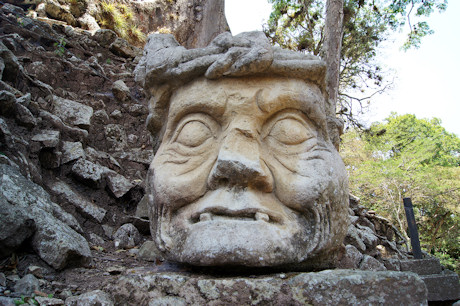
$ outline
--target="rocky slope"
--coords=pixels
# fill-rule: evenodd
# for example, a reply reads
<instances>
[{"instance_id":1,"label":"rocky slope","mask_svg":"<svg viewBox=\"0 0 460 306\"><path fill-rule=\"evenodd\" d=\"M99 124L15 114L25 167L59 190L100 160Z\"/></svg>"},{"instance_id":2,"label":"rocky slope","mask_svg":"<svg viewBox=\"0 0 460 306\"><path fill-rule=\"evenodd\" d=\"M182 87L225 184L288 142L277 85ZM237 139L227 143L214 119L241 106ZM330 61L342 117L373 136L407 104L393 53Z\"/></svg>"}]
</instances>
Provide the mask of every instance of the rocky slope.
<instances>
[{"instance_id":1,"label":"rocky slope","mask_svg":"<svg viewBox=\"0 0 460 306\"><path fill-rule=\"evenodd\" d=\"M10 305L16 297L37 295L35 300L45 305L93 305L90 301L98 301L102 305L111 305L113 297L99 290L117 282L119 276L130 269L141 268L150 271L193 271L188 267L183 267L162 261L161 257L153 255L146 216L144 179L152 156L151 139L144 126L148 111L142 88L134 83L132 72L142 51L130 45L110 30L98 30L95 34L61 23L45 22L27 17L21 8L8 4L0 6L0 305ZM352 197L350 203L350 226L339 267L349 269L380 270L401 270L401 261L411 256L400 247L404 241L389 222L366 210Z\"/></svg>"}]
</instances>

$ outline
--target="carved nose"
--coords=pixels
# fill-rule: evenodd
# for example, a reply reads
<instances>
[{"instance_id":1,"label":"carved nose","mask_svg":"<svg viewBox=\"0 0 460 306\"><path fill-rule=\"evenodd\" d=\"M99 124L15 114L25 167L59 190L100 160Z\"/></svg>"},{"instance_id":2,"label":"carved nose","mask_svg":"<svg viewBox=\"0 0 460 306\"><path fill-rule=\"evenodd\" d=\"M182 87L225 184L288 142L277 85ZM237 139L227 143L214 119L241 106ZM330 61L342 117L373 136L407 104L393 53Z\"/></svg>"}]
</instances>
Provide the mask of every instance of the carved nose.
<instances>
[{"instance_id":1,"label":"carved nose","mask_svg":"<svg viewBox=\"0 0 460 306\"><path fill-rule=\"evenodd\" d=\"M268 168L260 158L259 145L252 135L248 132L236 129L225 139L219 152L217 160L212 169L208 180L208 184L211 189L215 189L221 186L232 186L251 187L266 192L271 192L273 189L273 180L270 172Z\"/></svg>"}]
</instances>

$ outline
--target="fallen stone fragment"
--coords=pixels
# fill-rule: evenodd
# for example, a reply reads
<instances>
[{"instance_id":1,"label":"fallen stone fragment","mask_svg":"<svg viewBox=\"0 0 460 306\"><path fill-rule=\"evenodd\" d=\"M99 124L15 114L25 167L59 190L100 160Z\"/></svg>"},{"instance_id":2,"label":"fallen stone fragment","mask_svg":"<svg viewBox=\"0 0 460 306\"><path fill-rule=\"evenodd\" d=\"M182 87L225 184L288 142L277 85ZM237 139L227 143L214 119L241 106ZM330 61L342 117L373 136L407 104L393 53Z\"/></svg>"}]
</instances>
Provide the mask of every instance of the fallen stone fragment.
<instances>
[{"instance_id":1,"label":"fallen stone fragment","mask_svg":"<svg viewBox=\"0 0 460 306\"><path fill-rule=\"evenodd\" d=\"M339 261L337 267L341 269L357 269L363 257L363 255L357 248L352 245L346 245L345 248L345 252L341 259Z\"/></svg>"},{"instance_id":2,"label":"fallen stone fragment","mask_svg":"<svg viewBox=\"0 0 460 306\"><path fill-rule=\"evenodd\" d=\"M48 121L56 128L57 128L63 132L67 133L71 136L81 141L85 140L88 136L88 131L78 128L69 126L62 121L61 118L46 111L40 111L39 115L43 120Z\"/></svg>"},{"instance_id":3,"label":"fallen stone fragment","mask_svg":"<svg viewBox=\"0 0 460 306\"><path fill-rule=\"evenodd\" d=\"M31 295L35 290L39 290L40 286L39 280L34 276L32 274L28 274L16 282L14 286L14 290L17 294L22 295Z\"/></svg>"},{"instance_id":4,"label":"fallen stone fragment","mask_svg":"<svg viewBox=\"0 0 460 306\"><path fill-rule=\"evenodd\" d=\"M64 164L81 158L85 159L86 155L81 142L71 142L65 141L61 143L63 144L61 149L62 153L61 164Z\"/></svg>"},{"instance_id":5,"label":"fallen stone fragment","mask_svg":"<svg viewBox=\"0 0 460 306\"><path fill-rule=\"evenodd\" d=\"M113 236L114 244L116 248L131 248L135 246L139 243L141 239L141 235L137 229L133 224L128 223L123 225L117 230Z\"/></svg>"},{"instance_id":6,"label":"fallen stone fragment","mask_svg":"<svg viewBox=\"0 0 460 306\"><path fill-rule=\"evenodd\" d=\"M104 129L109 152L110 151L121 151L125 149L127 145L127 138L126 133L123 127L123 126L116 124L107 124Z\"/></svg>"},{"instance_id":7,"label":"fallen stone fragment","mask_svg":"<svg viewBox=\"0 0 460 306\"><path fill-rule=\"evenodd\" d=\"M363 270L381 271L385 271L386 269L385 265L373 257L365 254L359 266L360 269Z\"/></svg>"},{"instance_id":8,"label":"fallen stone fragment","mask_svg":"<svg viewBox=\"0 0 460 306\"><path fill-rule=\"evenodd\" d=\"M154 262L157 260L159 260L163 261L164 259L160 252L153 241L147 241L143 243L143 244L140 248L138 254L139 258L147 261Z\"/></svg>"},{"instance_id":9,"label":"fallen stone fragment","mask_svg":"<svg viewBox=\"0 0 460 306\"><path fill-rule=\"evenodd\" d=\"M53 96L52 99L53 109L53 113L63 120L65 122L86 130L90 130L89 129L91 122L91 118L93 115L93 111L92 107L70 100L62 98L57 96Z\"/></svg>"},{"instance_id":10,"label":"fallen stone fragment","mask_svg":"<svg viewBox=\"0 0 460 306\"><path fill-rule=\"evenodd\" d=\"M79 265L85 265L91 261L91 255L87 241L79 234L68 225L59 219L54 215L59 215L64 216L65 214L59 206L51 201L49 195L43 188L24 178L16 168L6 165L0 164L0 194L6 199L5 204L16 207L25 213L25 218L34 220L36 229L31 239L32 246L40 257L47 263L56 269L62 269L69 264Z\"/></svg>"},{"instance_id":11,"label":"fallen stone fragment","mask_svg":"<svg viewBox=\"0 0 460 306\"><path fill-rule=\"evenodd\" d=\"M79 180L88 186L94 188L94 189L103 188L105 184L105 177L108 171L108 169L95 163L88 161L84 159L79 159L73 166L71 170L72 174Z\"/></svg>"},{"instance_id":12,"label":"fallen stone fragment","mask_svg":"<svg viewBox=\"0 0 460 306\"><path fill-rule=\"evenodd\" d=\"M54 148L58 145L60 138L60 133L59 131L51 130L45 130L38 134L34 135L31 140L34 142L38 143L42 147L50 148Z\"/></svg>"},{"instance_id":13,"label":"fallen stone fragment","mask_svg":"<svg viewBox=\"0 0 460 306\"><path fill-rule=\"evenodd\" d=\"M112 86L112 92L117 101L122 102L126 102L130 100L131 99L130 95L130 91L126 84L125 84L123 80L117 80L119 81L115 81Z\"/></svg>"},{"instance_id":14,"label":"fallen stone fragment","mask_svg":"<svg viewBox=\"0 0 460 306\"><path fill-rule=\"evenodd\" d=\"M115 172L109 172L107 176L107 186L113 195L117 198L119 198L125 195L129 190L135 186L131 181L127 179L123 176Z\"/></svg>"},{"instance_id":15,"label":"fallen stone fragment","mask_svg":"<svg viewBox=\"0 0 460 306\"><path fill-rule=\"evenodd\" d=\"M60 299L56 298L46 297L36 296L35 299L38 303L40 306L44 305L49 306L55 306L64 305L64 301Z\"/></svg>"},{"instance_id":16,"label":"fallen stone fragment","mask_svg":"<svg viewBox=\"0 0 460 306\"><path fill-rule=\"evenodd\" d=\"M94 112L93 119L94 122L102 124L106 124L109 120L109 119L108 115L105 110L98 110Z\"/></svg>"},{"instance_id":17,"label":"fallen stone fragment","mask_svg":"<svg viewBox=\"0 0 460 306\"><path fill-rule=\"evenodd\" d=\"M129 304L144 305L173 296L188 305L337 305L427 305L427 292L423 282L417 274L390 271L326 270L320 272L304 273L285 273L284 278L277 274L265 276L247 277L228 277L222 278L200 275L190 275L172 272L152 273L142 268L134 268L125 273L112 283L105 286L105 290L113 294L115 304L120 305Z\"/></svg>"},{"instance_id":18,"label":"fallen stone fragment","mask_svg":"<svg viewBox=\"0 0 460 306\"><path fill-rule=\"evenodd\" d=\"M94 305L103 306L113 306L114 304L111 298L108 294L101 290L95 290L90 292L85 293L78 296L74 296L70 297L65 300L65 305L70 306Z\"/></svg>"},{"instance_id":19,"label":"fallen stone fragment","mask_svg":"<svg viewBox=\"0 0 460 306\"><path fill-rule=\"evenodd\" d=\"M78 212L84 216L96 221L96 222L101 223L104 218L106 214L106 210L84 199L78 194L73 191L70 186L63 182L59 180L55 182L50 184L50 188L52 192L56 194L61 201L65 201L70 203L75 206Z\"/></svg>"}]
</instances>

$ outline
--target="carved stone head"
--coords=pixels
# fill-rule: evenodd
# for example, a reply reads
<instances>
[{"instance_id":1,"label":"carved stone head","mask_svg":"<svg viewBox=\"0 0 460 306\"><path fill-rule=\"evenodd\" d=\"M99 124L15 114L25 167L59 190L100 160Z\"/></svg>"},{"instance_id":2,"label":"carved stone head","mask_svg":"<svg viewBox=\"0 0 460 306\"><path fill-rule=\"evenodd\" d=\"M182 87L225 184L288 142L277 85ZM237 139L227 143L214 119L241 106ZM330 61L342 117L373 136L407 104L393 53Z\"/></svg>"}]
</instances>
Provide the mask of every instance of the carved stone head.
<instances>
[{"instance_id":1,"label":"carved stone head","mask_svg":"<svg viewBox=\"0 0 460 306\"><path fill-rule=\"evenodd\" d=\"M154 137L156 153L149 170L147 183L150 207L151 232L158 247L168 259L194 265L209 266L236 265L257 267L266 266L332 267L335 253L342 243L347 230L348 185L345 168L330 136L337 129L336 120L326 115L325 64L316 57L272 47L261 32L250 32L233 37L228 33L221 34L207 48L187 50L179 45L171 35L151 35L144 51L144 55L136 69L136 77L151 95L148 127Z\"/></svg>"}]
</instances>

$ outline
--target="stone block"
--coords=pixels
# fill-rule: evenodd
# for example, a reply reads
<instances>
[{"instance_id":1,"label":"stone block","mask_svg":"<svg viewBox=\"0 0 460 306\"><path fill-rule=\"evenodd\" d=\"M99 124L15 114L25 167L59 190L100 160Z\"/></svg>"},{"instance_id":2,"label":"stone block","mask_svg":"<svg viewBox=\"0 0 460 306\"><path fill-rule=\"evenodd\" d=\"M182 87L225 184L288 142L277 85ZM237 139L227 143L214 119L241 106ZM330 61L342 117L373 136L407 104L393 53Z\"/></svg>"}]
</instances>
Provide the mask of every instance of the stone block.
<instances>
[{"instance_id":1,"label":"stone block","mask_svg":"<svg viewBox=\"0 0 460 306\"><path fill-rule=\"evenodd\" d=\"M110 170L100 165L83 159L79 159L73 166L71 172L76 178L90 187L97 189L105 186L105 180L106 174Z\"/></svg>"},{"instance_id":2,"label":"stone block","mask_svg":"<svg viewBox=\"0 0 460 306\"><path fill-rule=\"evenodd\" d=\"M218 277L171 272L153 273L151 267L129 269L129 273L125 272L115 281L107 285L104 290L112 294L116 305L131 304L144 305L173 296L181 300L182 304L193 305L383 305L427 305L427 294L425 285L418 275L405 272L381 271L325 270L320 272L304 273L287 273L247 277Z\"/></svg>"},{"instance_id":3,"label":"stone block","mask_svg":"<svg viewBox=\"0 0 460 306\"><path fill-rule=\"evenodd\" d=\"M130 180L127 179L123 176L114 172L110 172L107 176L107 186L113 195L117 198L119 198L125 195L130 189L134 187L134 183L133 185Z\"/></svg>"},{"instance_id":4,"label":"stone block","mask_svg":"<svg viewBox=\"0 0 460 306\"><path fill-rule=\"evenodd\" d=\"M62 144L62 150L61 148L62 153L61 164L63 164L76 160L80 158L85 158L86 156L83 146L81 142L72 142L64 141Z\"/></svg>"},{"instance_id":5,"label":"stone block","mask_svg":"<svg viewBox=\"0 0 460 306\"><path fill-rule=\"evenodd\" d=\"M416 259L400 260L400 271L408 271L416 273L420 275L424 275L437 274L441 273L442 269L439 259L433 257L429 258L421 259Z\"/></svg>"},{"instance_id":6,"label":"stone block","mask_svg":"<svg viewBox=\"0 0 460 306\"><path fill-rule=\"evenodd\" d=\"M423 281L424 281L428 291L428 301L455 301L460 299L460 293L459 276L454 272L447 270L440 274L428 275L422 275L421 277Z\"/></svg>"},{"instance_id":7,"label":"stone block","mask_svg":"<svg viewBox=\"0 0 460 306\"><path fill-rule=\"evenodd\" d=\"M65 122L86 130L90 130L89 129L91 122L91 118L93 115L93 111L92 107L70 100L62 98L57 96L53 96L52 100L53 106L53 113Z\"/></svg>"},{"instance_id":8,"label":"stone block","mask_svg":"<svg viewBox=\"0 0 460 306\"><path fill-rule=\"evenodd\" d=\"M54 148L59 144L60 138L60 132L55 130L45 130L38 134L34 135L31 140L32 140L32 145L31 150L34 152L38 152L42 147L47 148Z\"/></svg>"}]
</instances>

